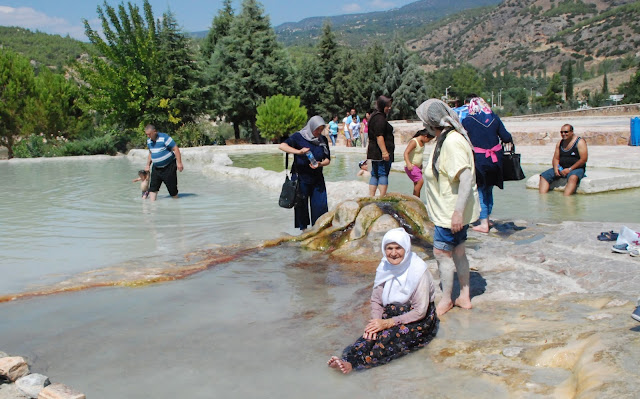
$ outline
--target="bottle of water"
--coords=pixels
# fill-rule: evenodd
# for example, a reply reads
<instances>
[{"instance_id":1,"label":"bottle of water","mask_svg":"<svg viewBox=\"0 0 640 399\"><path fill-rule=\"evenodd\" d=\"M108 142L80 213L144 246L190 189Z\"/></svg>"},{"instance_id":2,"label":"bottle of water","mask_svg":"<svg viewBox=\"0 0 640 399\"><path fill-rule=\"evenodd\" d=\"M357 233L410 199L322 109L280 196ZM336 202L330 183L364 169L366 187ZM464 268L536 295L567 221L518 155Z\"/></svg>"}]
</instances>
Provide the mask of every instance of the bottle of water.
<instances>
[{"instance_id":1,"label":"bottle of water","mask_svg":"<svg viewBox=\"0 0 640 399\"><path fill-rule=\"evenodd\" d=\"M311 165L315 167L318 166L318 163L315 158L311 151L307 151L309 152L306 152L306 155L309 160Z\"/></svg>"}]
</instances>

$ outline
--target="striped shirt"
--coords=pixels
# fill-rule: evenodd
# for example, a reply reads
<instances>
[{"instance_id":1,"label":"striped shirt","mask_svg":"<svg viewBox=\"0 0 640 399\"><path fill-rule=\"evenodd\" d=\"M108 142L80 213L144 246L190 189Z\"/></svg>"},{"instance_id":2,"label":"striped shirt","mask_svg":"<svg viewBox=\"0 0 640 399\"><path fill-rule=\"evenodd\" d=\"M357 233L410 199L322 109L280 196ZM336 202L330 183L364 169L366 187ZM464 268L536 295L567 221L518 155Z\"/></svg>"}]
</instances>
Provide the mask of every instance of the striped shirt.
<instances>
[{"instance_id":1,"label":"striped shirt","mask_svg":"<svg viewBox=\"0 0 640 399\"><path fill-rule=\"evenodd\" d=\"M146 142L151 154L152 161L155 167L164 167L174 160L175 156L172 150L176 145L172 138L168 134L164 133L158 132L155 142L148 138Z\"/></svg>"}]
</instances>

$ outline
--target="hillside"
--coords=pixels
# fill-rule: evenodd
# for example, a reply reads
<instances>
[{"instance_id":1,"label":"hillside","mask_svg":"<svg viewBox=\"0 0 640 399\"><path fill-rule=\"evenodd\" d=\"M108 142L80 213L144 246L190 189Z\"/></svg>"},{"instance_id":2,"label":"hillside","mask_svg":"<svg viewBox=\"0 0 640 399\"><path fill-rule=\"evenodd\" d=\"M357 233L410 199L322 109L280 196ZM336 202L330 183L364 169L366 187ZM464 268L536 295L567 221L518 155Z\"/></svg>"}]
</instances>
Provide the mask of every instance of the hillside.
<instances>
[{"instance_id":1,"label":"hillside","mask_svg":"<svg viewBox=\"0 0 640 399\"><path fill-rule=\"evenodd\" d=\"M28 58L37 64L52 67L56 67L59 69L87 51L82 48L88 44L86 44L72 38L38 32L33 32L27 29L16 27L10 27L0 26L0 47L8 48Z\"/></svg>"},{"instance_id":2,"label":"hillside","mask_svg":"<svg viewBox=\"0 0 640 399\"><path fill-rule=\"evenodd\" d=\"M587 63L630 54L635 56L640 44L640 1L619 0L506 0L497 7L481 13L450 17L431 25L425 35L418 39L407 42L409 48L419 52L432 69L450 61L467 62L477 67L505 67L526 74L558 71L563 61L581 60Z\"/></svg>"},{"instance_id":3,"label":"hillside","mask_svg":"<svg viewBox=\"0 0 640 399\"><path fill-rule=\"evenodd\" d=\"M342 15L329 17L317 17L307 18L298 22L284 23L274 28L280 42L287 46L294 45L305 45L314 44L321 33L322 26L326 20L330 21L338 41L345 44L353 46L366 44L376 40L383 41L398 36L405 39L420 37L424 32L425 26L446 16L463 10L485 6L497 5L502 0L459 0L455 2L436 0L419 0L399 8L386 11Z\"/></svg>"}]
</instances>

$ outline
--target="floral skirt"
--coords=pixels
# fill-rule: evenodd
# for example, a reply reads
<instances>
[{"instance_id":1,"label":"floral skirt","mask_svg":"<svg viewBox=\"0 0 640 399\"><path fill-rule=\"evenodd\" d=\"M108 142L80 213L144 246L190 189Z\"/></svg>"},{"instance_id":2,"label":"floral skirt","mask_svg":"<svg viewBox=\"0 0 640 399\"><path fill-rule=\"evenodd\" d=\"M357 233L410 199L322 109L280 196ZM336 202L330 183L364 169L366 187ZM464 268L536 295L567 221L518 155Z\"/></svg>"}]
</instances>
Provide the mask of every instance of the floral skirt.
<instances>
[{"instance_id":1,"label":"floral skirt","mask_svg":"<svg viewBox=\"0 0 640 399\"><path fill-rule=\"evenodd\" d=\"M342 354L342 359L348 361L354 369L366 369L385 364L396 358L403 356L428 344L436 336L438 321L435 311L435 306L433 302L429 305L426 316L422 319L411 323L397 325L391 328L378 332L376 340L368 340L361 337L353 344L345 348ZM385 319L401 315L410 311L409 303L401 305L393 304L386 305L381 318Z\"/></svg>"}]
</instances>

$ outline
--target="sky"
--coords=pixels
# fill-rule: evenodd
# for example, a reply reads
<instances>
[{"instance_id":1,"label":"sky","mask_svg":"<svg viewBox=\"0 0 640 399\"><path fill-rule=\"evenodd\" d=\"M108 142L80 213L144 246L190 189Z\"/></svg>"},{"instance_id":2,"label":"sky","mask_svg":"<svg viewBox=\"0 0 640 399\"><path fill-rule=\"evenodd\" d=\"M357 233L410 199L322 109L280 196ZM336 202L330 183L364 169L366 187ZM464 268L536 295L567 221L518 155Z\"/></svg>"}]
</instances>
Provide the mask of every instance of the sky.
<instances>
[{"instance_id":1,"label":"sky","mask_svg":"<svg viewBox=\"0 0 640 399\"><path fill-rule=\"evenodd\" d=\"M105 3L101 0L0 0L0 26L17 26L52 34L67 35L80 40L86 41L82 19L87 19L94 30L100 26L96 11L96 7ZM266 13L270 16L272 25L276 26L285 22L295 22L308 17L337 15L362 12L386 10L407 4L416 0L261 0ZM222 5L222 0L149 0L156 18L169 9L173 12L185 32L192 32L208 30L212 20ZM108 0L108 4L115 7L120 4L122 0ZM233 0L234 8L239 12L241 0ZM143 0L130 0L131 3L139 5L142 9Z\"/></svg>"}]
</instances>

